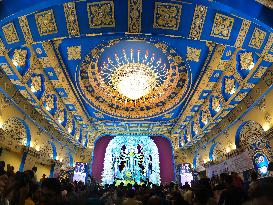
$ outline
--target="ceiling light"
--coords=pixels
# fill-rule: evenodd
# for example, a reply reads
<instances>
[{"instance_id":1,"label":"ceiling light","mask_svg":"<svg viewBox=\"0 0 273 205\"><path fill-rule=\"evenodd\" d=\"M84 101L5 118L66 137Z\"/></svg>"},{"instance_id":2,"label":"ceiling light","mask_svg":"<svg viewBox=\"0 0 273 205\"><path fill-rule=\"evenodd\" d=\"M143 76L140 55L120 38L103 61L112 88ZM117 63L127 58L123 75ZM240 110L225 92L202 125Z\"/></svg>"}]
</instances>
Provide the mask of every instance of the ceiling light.
<instances>
[{"instance_id":1,"label":"ceiling light","mask_svg":"<svg viewBox=\"0 0 273 205\"><path fill-rule=\"evenodd\" d=\"M167 77L168 73L166 67L166 65L160 57L153 53L148 50L140 50L129 49L131 50L122 49L122 52L116 54L109 58L101 64L100 70L102 78L103 78L108 86L115 91L118 91L113 96L116 102L120 102L137 104L143 104L159 99L156 99L158 96L154 94L163 95L165 91L160 87L162 83Z\"/></svg>"},{"instance_id":2,"label":"ceiling light","mask_svg":"<svg viewBox=\"0 0 273 205\"><path fill-rule=\"evenodd\" d=\"M268 123L264 123L264 125L262 126L265 132L269 130L271 127L272 126Z\"/></svg>"},{"instance_id":3,"label":"ceiling light","mask_svg":"<svg viewBox=\"0 0 273 205\"><path fill-rule=\"evenodd\" d=\"M12 59L12 63L13 63L15 67L18 67L18 65L17 61L13 60Z\"/></svg>"},{"instance_id":4,"label":"ceiling light","mask_svg":"<svg viewBox=\"0 0 273 205\"><path fill-rule=\"evenodd\" d=\"M221 108L220 104L216 109L216 110L214 111L219 112Z\"/></svg>"},{"instance_id":5,"label":"ceiling light","mask_svg":"<svg viewBox=\"0 0 273 205\"><path fill-rule=\"evenodd\" d=\"M226 150L227 154L228 153L231 151L230 147L227 147Z\"/></svg>"},{"instance_id":6,"label":"ceiling light","mask_svg":"<svg viewBox=\"0 0 273 205\"><path fill-rule=\"evenodd\" d=\"M0 128L3 128L4 123L2 118L0 113Z\"/></svg>"},{"instance_id":7,"label":"ceiling light","mask_svg":"<svg viewBox=\"0 0 273 205\"><path fill-rule=\"evenodd\" d=\"M235 90L237 89L233 88L230 93L231 95L235 93L237 91Z\"/></svg>"},{"instance_id":8,"label":"ceiling light","mask_svg":"<svg viewBox=\"0 0 273 205\"><path fill-rule=\"evenodd\" d=\"M121 94L132 100L136 100L148 94L155 88L157 81L157 76L155 72L148 66L144 64L138 63L131 63L120 66L112 75L111 79L115 89Z\"/></svg>"},{"instance_id":9,"label":"ceiling light","mask_svg":"<svg viewBox=\"0 0 273 205\"><path fill-rule=\"evenodd\" d=\"M37 92L35 88L33 87L35 86L31 86L31 90L33 93Z\"/></svg>"},{"instance_id":10,"label":"ceiling light","mask_svg":"<svg viewBox=\"0 0 273 205\"><path fill-rule=\"evenodd\" d=\"M234 143L232 146L232 149L236 149L236 145Z\"/></svg>"},{"instance_id":11,"label":"ceiling light","mask_svg":"<svg viewBox=\"0 0 273 205\"><path fill-rule=\"evenodd\" d=\"M61 125L62 122L61 117L59 117L58 120L58 121Z\"/></svg>"}]
</instances>

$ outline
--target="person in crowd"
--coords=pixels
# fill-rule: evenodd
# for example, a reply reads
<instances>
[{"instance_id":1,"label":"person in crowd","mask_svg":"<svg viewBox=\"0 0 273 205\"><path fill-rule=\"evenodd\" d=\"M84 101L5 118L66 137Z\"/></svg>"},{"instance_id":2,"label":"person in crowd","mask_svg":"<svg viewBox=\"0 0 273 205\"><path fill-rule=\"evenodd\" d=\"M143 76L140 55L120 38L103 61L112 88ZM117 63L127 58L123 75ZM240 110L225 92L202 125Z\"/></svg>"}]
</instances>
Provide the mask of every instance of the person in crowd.
<instances>
[{"instance_id":1,"label":"person in crowd","mask_svg":"<svg viewBox=\"0 0 273 205\"><path fill-rule=\"evenodd\" d=\"M228 205L273 205L273 177L265 177L261 179L257 179L258 174L254 171L251 175L251 182L249 190L243 191L240 180L236 174L230 175L226 173L220 175L220 177L215 176L211 179L205 178L192 182L193 185L186 184L181 187L174 183L164 185L156 185L143 181L142 185L132 184L122 184L101 185L92 180L94 183L85 184L82 182L72 182L67 178L47 178L44 174L40 184L34 180L35 169L22 172L12 172L9 165L9 172L6 172L4 168L0 177L0 205L4 204L15 205L143 205ZM271 169L269 165L269 173Z\"/></svg>"},{"instance_id":2,"label":"person in crowd","mask_svg":"<svg viewBox=\"0 0 273 205\"><path fill-rule=\"evenodd\" d=\"M32 170L34 174L34 179L36 183L37 181L37 167L33 167Z\"/></svg>"},{"instance_id":3,"label":"person in crowd","mask_svg":"<svg viewBox=\"0 0 273 205\"><path fill-rule=\"evenodd\" d=\"M40 180L41 184L46 178L46 174L43 174L41 179Z\"/></svg>"},{"instance_id":4,"label":"person in crowd","mask_svg":"<svg viewBox=\"0 0 273 205\"><path fill-rule=\"evenodd\" d=\"M41 189L41 205L58 205L62 204L61 195L61 184L59 180L55 178L47 178L42 182Z\"/></svg>"},{"instance_id":5,"label":"person in crowd","mask_svg":"<svg viewBox=\"0 0 273 205\"><path fill-rule=\"evenodd\" d=\"M162 198L161 198L158 196L154 195L150 197L147 202L147 205L161 205L163 202Z\"/></svg>"},{"instance_id":6,"label":"person in crowd","mask_svg":"<svg viewBox=\"0 0 273 205\"><path fill-rule=\"evenodd\" d=\"M9 175L7 176L12 175L14 174L14 167L9 164L7 166L7 172L5 172Z\"/></svg>"},{"instance_id":7,"label":"person in crowd","mask_svg":"<svg viewBox=\"0 0 273 205\"><path fill-rule=\"evenodd\" d=\"M8 176L8 181L5 187L4 194L6 199L9 203L11 205L24 205L27 198L29 194L29 189L31 182L29 175L24 172L17 172L15 173L17 174Z\"/></svg>"},{"instance_id":8,"label":"person in crowd","mask_svg":"<svg viewBox=\"0 0 273 205\"><path fill-rule=\"evenodd\" d=\"M243 181L239 175L235 172L232 172L231 174L233 182L232 181L233 186L234 186L240 189L243 189Z\"/></svg>"},{"instance_id":9,"label":"person in crowd","mask_svg":"<svg viewBox=\"0 0 273 205\"><path fill-rule=\"evenodd\" d=\"M219 200L218 205L241 205L243 201L244 197L244 194L242 189L234 185L233 181L233 177L230 175L226 175L225 178L225 182L226 188L222 193Z\"/></svg>"},{"instance_id":10,"label":"person in crowd","mask_svg":"<svg viewBox=\"0 0 273 205\"><path fill-rule=\"evenodd\" d=\"M212 191L208 185L207 184L207 180L202 180L192 186L193 195L193 199L192 204L195 205L216 205L216 201L213 198Z\"/></svg>"},{"instance_id":11,"label":"person in crowd","mask_svg":"<svg viewBox=\"0 0 273 205\"><path fill-rule=\"evenodd\" d=\"M115 205L122 205L124 200L124 190L120 189L119 188L116 192L116 194Z\"/></svg>"},{"instance_id":12,"label":"person in crowd","mask_svg":"<svg viewBox=\"0 0 273 205\"><path fill-rule=\"evenodd\" d=\"M123 202L122 205L142 205L142 202L139 201L135 199L135 190L131 188L129 188L127 192L126 198L127 197Z\"/></svg>"},{"instance_id":13,"label":"person in crowd","mask_svg":"<svg viewBox=\"0 0 273 205\"><path fill-rule=\"evenodd\" d=\"M215 200L217 204L218 204L223 191L226 189L226 186L225 186L221 184L218 184L214 186L213 189L213 197Z\"/></svg>"},{"instance_id":14,"label":"person in crowd","mask_svg":"<svg viewBox=\"0 0 273 205\"><path fill-rule=\"evenodd\" d=\"M0 176L4 175L6 173L5 168L5 162L4 161L0 161Z\"/></svg>"},{"instance_id":15,"label":"person in crowd","mask_svg":"<svg viewBox=\"0 0 273 205\"><path fill-rule=\"evenodd\" d=\"M268 166L268 175L266 176L270 177L273 177L273 162L270 162Z\"/></svg>"},{"instance_id":16,"label":"person in crowd","mask_svg":"<svg viewBox=\"0 0 273 205\"><path fill-rule=\"evenodd\" d=\"M40 188L38 185L39 184L32 184L29 191L27 198L25 200L25 204L23 205L33 205L38 204L38 201L39 203L41 193Z\"/></svg>"},{"instance_id":17,"label":"person in crowd","mask_svg":"<svg viewBox=\"0 0 273 205\"><path fill-rule=\"evenodd\" d=\"M172 192L171 195L171 199L170 201L172 205L188 205L188 202L184 200L184 199L180 193L180 192L176 190Z\"/></svg>"},{"instance_id":18,"label":"person in crowd","mask_svg":"<svg viewBox=\"0 0 273 205\"><path fill-rule=\"evenodd\" d=\"M264 178L257 180L253 188L249 193L250 198L251 200L251 204L254 205L272 205L273 203L273 177L266 177L268 178Z\"/></svg>"},{"instance_id":19,"label":"person in crowd","mask_svg":"<svg viewBox=\"0 0 273 205\"><path fill-rule=\"evenodd\" d=\"M5 174L4 174L0 176L0 193L4 193L3 192L8 182L8 176Z\"/></svg>"},{"instance_id":20,"label":"person in crowd","mask_svg":"<svg viewBox=\"0 0 273 205\"><path fill-rule=\"evenodd\" d=\"M186 182L183 188L184 190L184 192L183 197L186 202L191 205L192 203L193 195L190 185L189 186L188 182Z\"/></svg>"},{"instance_id":21,"label":"person in crowd","mask_svg":"<svg viewBox=\"0 0 273 205\"><path fill-rule=\"evenodd\" d=\"M251 176L251 181L249 185L249 190L247 191L251 192L253 190L258 179L258 175L257 172L252 172L250 178Z\"/></svg>"}]
</instances>

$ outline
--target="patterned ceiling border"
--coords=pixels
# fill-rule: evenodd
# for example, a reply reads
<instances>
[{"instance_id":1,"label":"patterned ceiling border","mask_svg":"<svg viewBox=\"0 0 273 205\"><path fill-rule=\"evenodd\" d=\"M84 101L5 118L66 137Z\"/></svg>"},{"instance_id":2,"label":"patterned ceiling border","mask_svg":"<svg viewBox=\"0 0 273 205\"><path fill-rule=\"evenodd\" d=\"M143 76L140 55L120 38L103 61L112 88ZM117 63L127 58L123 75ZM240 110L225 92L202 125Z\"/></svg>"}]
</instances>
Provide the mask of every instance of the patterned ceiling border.
<instances>
[{"instance_id":1,"label":"patterned ceiling border","mask_svg":"<svg viewBox=\"0 0 273 205\"><path fill-rule=\"evenodd\" d=\"M0 22L2 29L4 33L1 37L8 48L16 46L19 42L23 43L39 42L49 40L74 36L80 36L99 35L102 33L110 33L104 29L111 30L111 34L118 33L136 33L145 35L145 31L142 21L145 1L139 0L128 0L128 12L127 29L116 29L121 28L118 24L116 17L120 14L114 11L115 1L105 1L89 3L80 1L72 2L66 2L62 4L49 4L40 11L33 11L28 13L23 11L19 15L13 15L5 19ZM229 39L225 41L228 46L234 44L234 38L238 38L234 46L242 46L243 39L246 35L249 28L252 22L258 26L263 31L271 29L255 19L244 19L240 17L240 13L233 12L229 14L220 8L215 8L208 3L204 5L200 4L187 4L182 6L182 2L176 2L164 3L155 1L154 4L155 9L153 14L154 20L152 25L150 25L157 34L168 36L198 39L209 41L214 41L217 43L223 43L223 39ZM190 31L187 33L181 33L180 29L185 19L183 19L184 9L189 9L189 7L194 7L192 20L185 25L189 28L182 29ZM81 12L85 12L89 19L82 19L84 15L80 15L76 9L85 5L87 10ZM242 21L242 27L239 32L233 28L234 23L238 24ZM208 35L203 29L205 22L209 25L211 31ZM91 28L83 27L81 21L89 21ZM214 21L208 21L208 13L214 13ZM97 18L103 14L104 20ZM65 29L60 25L66 25ZM178 29L175 33L171 31Z\"/></svg>"},{"instance_id":2,"label":"patterned ceiling border","mask_svg":"<svg viewBox=\"0 0 273 205\"><path fill-rule=\"evenodd\" d=\"M4 74L0 72L0 76L1 80L0 82L0 86L3 90L12 100L14 104L18 107L32 120L33 120L36 125L38 124L41 128L45 132L51 137L55 138L55 140L59 141L63 144L67 144L68 147L76 153L80 149L71 142L69 142L64 133L58 132L56 128L54 126L41 116L41 114L37 112L33 105L30 104L20 93L10 81L5 74Z\"/></svg>"},{"instance_id":3,"label":"patterned ceiling border","mask_svg":"<svg viewBox=\"0 0 273 205\"><path fill-rule=\"evenodd\" d=\"M204 136L203 139L196 143L191 149L192 152L197 152L200 148L204 146L204 144L207 144L219 136L219 134L223 132L233 123L243 115L247 112L248 109L252 107L254 103L258 100L263 93L264 93L272 86L273 82L273 65L271 65L267 70L263 76L262 76L260 81L254 87L238 105L224 118L222 120L215 128ZM263 53L269 52L268 51L273 43L273 34L272 32L268 41L265 50L264 49Z\"/></svg>"}]
</instances>

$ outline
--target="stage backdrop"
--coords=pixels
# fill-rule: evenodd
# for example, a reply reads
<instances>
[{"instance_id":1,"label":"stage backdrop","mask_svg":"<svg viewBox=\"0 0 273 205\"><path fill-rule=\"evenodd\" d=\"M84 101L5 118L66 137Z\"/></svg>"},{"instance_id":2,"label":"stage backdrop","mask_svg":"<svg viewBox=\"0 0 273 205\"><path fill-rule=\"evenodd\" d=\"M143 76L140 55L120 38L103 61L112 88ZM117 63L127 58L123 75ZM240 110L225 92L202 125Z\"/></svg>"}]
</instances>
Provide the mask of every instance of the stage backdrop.
<instances>
[{"instance_id":1,"label":"stage backdrop","mask_svg":"<svg viewBox=\"0 0 273 205\"><path fill-rule=\"evenodd\" d=\"M151 137L154 141L158 148L159 152L160 169L161 183L165 184L174 181L174 174L173 153L171 145L169 141L165 138L158 136L154 136L152 137ZM104 136L97 140L94 149L92 167L92 174L97 181L101 183L101 175L103 171L103 165L105 153L108 144L113 137L111 136Z\"/></svg>"}]
</instances>

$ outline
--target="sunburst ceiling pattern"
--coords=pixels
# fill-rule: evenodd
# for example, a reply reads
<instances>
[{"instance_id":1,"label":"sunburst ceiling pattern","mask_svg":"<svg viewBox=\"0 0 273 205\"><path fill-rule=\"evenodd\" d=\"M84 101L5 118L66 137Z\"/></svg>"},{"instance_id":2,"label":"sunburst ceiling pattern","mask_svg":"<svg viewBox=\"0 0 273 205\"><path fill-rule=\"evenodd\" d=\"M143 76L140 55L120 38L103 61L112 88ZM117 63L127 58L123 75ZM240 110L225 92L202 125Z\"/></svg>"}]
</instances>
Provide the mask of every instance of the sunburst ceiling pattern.
<instances>
[{"instance_id":1,"label":"sunburst ceiling pattern","mask_svg":"<svg viewBox=\"0 0 273 205\"><path fill-rule=\"evenodd\" d=\"M144 40L135 39L133 40L112 40L105 44L101 44L91 50L90 54L86 57L80 66L79 76L79 86L87 102L100 111L111 116L130 119L148 118L157 115L161 115L169 110L174 108L183 102L182 98L186 93L190 79L189 70L186 66L181 56L179 56L175 50L169 48L166 44L157 42L148 42Z\"/></svg>"},{"instance_id":2,"label":"sunburst ceiling pattern","mask_svg":"<svg viewBox=\"0 0 273 205\"><path fill-rule=\"evenodd\" d=\"M91 140L102 134L124 134L128 133L161 134L171 137L176 146L189 147L200 140L225 118L252 89L273 62L273 40L271 14L267 16L259 15L259 11L267 9L256 2L250 4L253 9L250 17L245 14L245 7L222 1L214 2L193 0L186 2L129 0L125 2L113 1L79 1L75 2L59 1L46 1L42 4L17 13L1 21L0 62L1 68L29 102L60 132L76 144L85 145L86 139ZM16 4L12 10L18 11L21 4Z\"/></svg>"}]
</instances>

